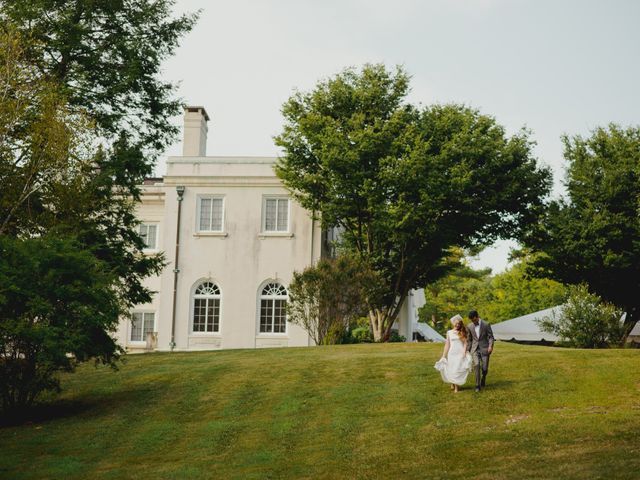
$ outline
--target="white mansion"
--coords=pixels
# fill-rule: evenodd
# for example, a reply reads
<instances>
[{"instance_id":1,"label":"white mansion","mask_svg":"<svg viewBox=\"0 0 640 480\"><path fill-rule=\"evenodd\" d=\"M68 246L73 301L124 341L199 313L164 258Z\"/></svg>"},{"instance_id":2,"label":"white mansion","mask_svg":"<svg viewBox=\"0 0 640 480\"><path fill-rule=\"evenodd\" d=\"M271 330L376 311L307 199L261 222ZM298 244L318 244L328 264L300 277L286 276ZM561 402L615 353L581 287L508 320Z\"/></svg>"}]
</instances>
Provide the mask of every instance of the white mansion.
<instances>
[{"instance_id":1,"label":"white mansion","mask_svg":"<svg viewBox=\"0 0 640 480\"><path fill-rule=\"evenodd\" d=\"M145 283L155 294L151 303L137 306L129 319L122 319L117 334L118 342L129 350L153 349L162 350L195 350L313 345L313 341L302 328L286 321L287 287L295 270L302 270L326 254L330 239L304 209L293 201L273 171L275 157L206 157L207 113L203 107L186 107L184 119L183 156L168 158L166 175L160 180L148 180L143 187L142 200L137 210L141 223L141 231L150 252L164 252L167 264L160 276L148 278ZM425 324L417 324L417 309L424 301L422 291L416 291L409 297L398 320L399 333L411 339L415 330L432 337Z\"/></svg>"}]
</instances>

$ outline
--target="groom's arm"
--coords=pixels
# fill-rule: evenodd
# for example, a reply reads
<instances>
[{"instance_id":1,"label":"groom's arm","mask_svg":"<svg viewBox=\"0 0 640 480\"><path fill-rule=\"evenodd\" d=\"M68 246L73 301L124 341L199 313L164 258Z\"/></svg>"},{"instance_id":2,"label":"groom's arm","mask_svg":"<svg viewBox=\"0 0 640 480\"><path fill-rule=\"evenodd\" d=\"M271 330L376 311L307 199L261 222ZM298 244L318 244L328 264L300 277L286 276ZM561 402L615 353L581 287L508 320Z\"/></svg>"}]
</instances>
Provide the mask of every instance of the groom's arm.
<instances>
[{"instance_id":1,"label":"groom's arm","mask_svg":"<svg viewBox=\"0 0 640 480\"><path fill-rule=\"evenodd\" d=\"M473 341L471 329L467 326L467 338L466 351L469 352L470 352L471 348L472 341Z\"/></svg>"},{"instance_id":2,"label":"groom's arm","mask_svg":"<svg viewBox=\"0 0 640 480\"><path fill-rule=\"evenodd\" d=\"M487 330L488 348L488 352L491 353L492 352L495 340L492 330L491 325L487 323Z\"/></svg>"}]
</instances>

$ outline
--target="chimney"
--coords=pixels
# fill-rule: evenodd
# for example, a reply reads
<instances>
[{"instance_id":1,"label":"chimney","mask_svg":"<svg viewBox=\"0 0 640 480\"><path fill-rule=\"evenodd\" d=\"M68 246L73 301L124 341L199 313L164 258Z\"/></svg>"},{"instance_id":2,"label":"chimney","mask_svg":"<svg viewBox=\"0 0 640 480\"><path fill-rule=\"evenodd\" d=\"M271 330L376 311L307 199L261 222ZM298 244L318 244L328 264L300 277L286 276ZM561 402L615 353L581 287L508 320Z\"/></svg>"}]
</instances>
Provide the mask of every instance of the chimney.
<instances>
[{"instance_id":1,"label":"chimney","mask_svg":"<svg viewBox=\"0 0 640 480\"><path fill-rule=\"evenodd\" d=\"M200 106L185 106L184 123L183 152L183 156L193 157L194 156L206 156L207 124L209 117L204 107Z\"/></svg>"}]
</instances>

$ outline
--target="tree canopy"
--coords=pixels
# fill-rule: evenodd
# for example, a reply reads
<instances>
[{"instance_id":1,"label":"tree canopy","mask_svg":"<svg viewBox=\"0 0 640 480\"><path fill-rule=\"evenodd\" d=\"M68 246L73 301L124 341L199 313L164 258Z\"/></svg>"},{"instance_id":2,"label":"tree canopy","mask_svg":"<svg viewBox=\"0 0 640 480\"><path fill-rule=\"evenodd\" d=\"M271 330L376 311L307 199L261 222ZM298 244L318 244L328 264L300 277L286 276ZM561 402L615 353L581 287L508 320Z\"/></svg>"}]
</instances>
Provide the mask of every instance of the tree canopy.
<instances>
[{"instance_id":1,"label":"tree canopy","mask_svg":"<svg viewBox=\"0 0 640 480\"><path fill-rule=\"evenodd\" d=\"M100 129L101 137L116 139L126 135L128 143L144 151L148 163L177 136L177 127L171 124L170 119L181 111L181 103L174 95L174 85L161 79L161 63L173 54L181 37L192 28L197 19L198 13L173 17L172 12L173 0L14 0L0 3L0 20L16 29L30 40L28 52L29 59L42 73L61 85L70 105L88 111Z\"/></svg>"},{"instance_id":2,"label":"tree canopy","mask_svg":"<svg viewBox=\"0 0 640 480\"><path fill-rule=\"evenodd\" d=\"M92 321L88 315L76 314L74 330L67 332L85 341L98 342L91 349L79 342L71 349L62 329L56 330L65 311L51 311L56 302L28 305L23 313L3 310L0 364L4 373L11 372L13 380L49 388L56 383L50 376L59 368L73 367L73 362L52 361L52 352L57 349L58 358L73 352L78 360L94 354L98 360L112 363L119 351L111 337L119 319L128 315L131 306L149 302L153 293L142 283L147 276L158 273L163 265L162 255L146 255L134 210L144 178L152 171L156 155L177 135L170 117L179 111L180 103L174 96L173 87L160 78L160 63L176 49L178 39L192 27L195 15L171 18L172 1L48 0L0 2L0 238L7 252L32 251L38 244L44 251L59 239L57 258L69 257L69 269L88 268L100 278L87 285L113 303ZM60 295L60 301L71 302L78 311L92 312L93 305L103 305L84 289L39 283L47 295ZM20 290L14 277L6 274L0 287L0 308L5 309L19 303ZM0 254L0 270L7 272L13 259ZM37 394L35 387L28 396L17 395L17 403L24 404ZM45 356L33 352L49 351ZM71 277L60 275L61 282ZM55 322L43 321L55 317Z\"/></svg>"},{"instance_id":3,"label":"tree canopy","mask_svg":"<svg viewBox=\"0 0 640 480\"><path fill-rule=\"evenodd\" d=\"M567 196L551 203L542 220L534 225L525 242L529 247L541 253L535 264L537 273L552 276L562 282L572 284L587 283L591 291L626 311L625 338L637 321L640 311L640 128L625 128L612 124L605 128L596 128L588 138L564 136L564 156L568 163L566 182Z\"/></svg>"},{"instance_id":4,"label":"tree canopy","mask_svg":"<svg viewBox=\"0 0 640 480\"><path fill-rule=\"evenodd\" d=\"M319 83L311 92L294 94L283 106L284 129L275 139L284 152L276 168L277 173L296 199L307 209L318 213L325 227L338 227L342 232L342 246L363 256L384 279L387 295L369 299L369 315L376 340L386 340L409 290L434 281L448 271L443 262L451 246L468 247L491 244L496 238L517 237L534 217L550 188L550 172L538 165L531 152L531 142L525 130L509 137L495 119L468 107L452 104L418 108L406 102L410 78L400 67L391 73L382 65L365 65L360 72L350 69Z\"/></svg>"},{"instance_id":5,"label":"tree canopy","mask_svg":"<svg viewBox=\"0 0 640 480\"><path fill-rule=\"evenodd\" d=\"M40 226L50 222L46 217L46 206L54 206L57 213L63 208L59 201L59 193L68 184L73 172L90 171L93 154L88 148L93 137L93 132L88 118L70 109L56 82L40 75L36 67L28 62L25 52L26 41L23 36L12 30L0 31L0 85L4 94L0 96L0 191L0 235L27 235L39 231Z\"/></svg>"}]
</instances>

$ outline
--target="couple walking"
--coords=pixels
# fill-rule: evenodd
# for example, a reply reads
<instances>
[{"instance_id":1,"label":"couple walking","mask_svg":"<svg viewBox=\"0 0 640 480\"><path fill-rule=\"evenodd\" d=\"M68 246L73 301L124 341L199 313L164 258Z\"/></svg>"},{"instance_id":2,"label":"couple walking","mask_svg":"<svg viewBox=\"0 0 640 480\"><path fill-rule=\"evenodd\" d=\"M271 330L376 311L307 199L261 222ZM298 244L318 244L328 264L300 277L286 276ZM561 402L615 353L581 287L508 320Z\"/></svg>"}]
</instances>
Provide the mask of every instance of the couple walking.
<instances>
[{"instance_id":1,"label":"couple walking","mask_svg":"<svg viewBox=\"0 0 640 480\"><path fill-rule=\"evenodd\" d=\"M491 326L480 319L477 311L473 310L468 315L471 322L465 327L463 319L459 314L451 318L453 328L447 332L446 341L442 358L435 364L435 368L440 371L443 381L451 384L454 391L459 392L459 386L464 384L472 367L475 372L475 391L478 392L485 387L486 377L488 370L490 356L493 350L494 338Z\"/></svg>"}]
</instances>

